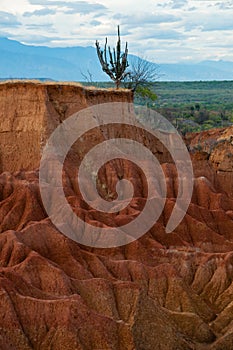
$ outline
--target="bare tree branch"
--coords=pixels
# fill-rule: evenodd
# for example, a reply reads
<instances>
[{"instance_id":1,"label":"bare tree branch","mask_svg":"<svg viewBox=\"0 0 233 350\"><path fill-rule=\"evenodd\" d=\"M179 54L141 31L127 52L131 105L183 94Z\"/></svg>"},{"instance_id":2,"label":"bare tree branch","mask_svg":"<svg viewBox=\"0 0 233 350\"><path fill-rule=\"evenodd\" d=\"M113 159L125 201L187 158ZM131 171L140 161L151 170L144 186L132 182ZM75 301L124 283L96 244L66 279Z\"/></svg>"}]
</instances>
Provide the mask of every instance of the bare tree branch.
<instances>
[{"instance_id":1,"label":"bare tree branch","mask_svg":"<svg viewBox=\"0 0 233 350\"><path fill-rule=\"evenodd\" d=\"M124 80L124 83L126 87L131 89L135 92L139 86L144 87L148 87L155 83L156 79L157 81L160 76L159 73L159 66L143 58L138 57L134 57L131 61L130 67Z\"/></svg>"},{"instance_id":2,"label":"bare tree branch","mask_svg":"<svg viewBox=\"0 0 233 350\"><path fill-rule=\"evenodd\" d=\"M81 74L85 81L89 83L93 83L93 78L92 80L93 74L88 70L90 69L87 69L87 73L85 74L84 72L80 71Z\"/></svg>"}]
</instances>

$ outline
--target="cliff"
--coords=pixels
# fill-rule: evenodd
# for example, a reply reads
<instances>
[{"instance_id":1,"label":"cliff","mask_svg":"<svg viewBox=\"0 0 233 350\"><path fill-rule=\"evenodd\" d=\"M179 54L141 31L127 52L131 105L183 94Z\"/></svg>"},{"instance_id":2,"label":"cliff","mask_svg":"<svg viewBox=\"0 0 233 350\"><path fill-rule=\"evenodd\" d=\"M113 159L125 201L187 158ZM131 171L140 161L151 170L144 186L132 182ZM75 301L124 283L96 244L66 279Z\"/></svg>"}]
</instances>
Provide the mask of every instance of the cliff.
<instances>
[{"instance_id":1,"label":"cliff","mask_svg":"<svg viewBox=\"0 0 233 350\"><path fill-rule=\"evenodd\" d=\"M97 90L93 88L86 88L78 84L61 83L59 84L50 82L46 83L41 83L37 81L10 81L0 83L0 171L15 171L23 169L28 170L35 169L39 166L42 150L52 131L65 119L74 113L94 104L115 101L119 101L132 102L132 93L125 91L107 90L103 89Z\"/></svg>"},{"instance_id":2,"label":"cliff","mask_svg":"<svg viewBox=\"0 0 233 350\"><path fill-rule=\"evenodd\" d=\"M80 107L104 101L131 101L131 93L110 91L86 91L83 87L52 84L16 83L2 85L4 113L1 117L1 158L4 171L0 176L0 349L81 350L155 350L194 349L229 350L233 349L233 323L232 308L233 286L233 201L228 180L222 181L222 172L232 177L231 157L225 155L232 152L230 144L232 128L202 134L204 142L200 150L199 134L189 135L186 140L191 152L195 176L194 192L191 203L183 220L173 233L165 233L165 227L175 203L178 189L176 168L167 152L157 140L137 128L107 127L100 131L91 130L82 141L83 154L94 145L115 135L119 137L130 137L145 144L160 160L166 178L167 196L164 209L156 224L141 238L127 245L115 248L103 249L91 248L77 243L62 235L51 222L45 211L40 197L37 168L42 145L54 127ZM115 184L119 177L131 180L134 187L134 197L126 209L113 214L106 215L88 206L80 195L74 168L79 165L80 157L74 152L66 162L64 173L64 190L67 200L75 213L87 223L98 226L107 227L117 226L137 217L144 207L146 197L145 182L142 171L129 162L118 159L108 163L100 170L99 177L103 186L99 189L103 197L116 194ZM217 146L208 150L203 147L212 139L217 140ZM75 150L81 147L77 142Z\"/></svg>"}]
</instances>

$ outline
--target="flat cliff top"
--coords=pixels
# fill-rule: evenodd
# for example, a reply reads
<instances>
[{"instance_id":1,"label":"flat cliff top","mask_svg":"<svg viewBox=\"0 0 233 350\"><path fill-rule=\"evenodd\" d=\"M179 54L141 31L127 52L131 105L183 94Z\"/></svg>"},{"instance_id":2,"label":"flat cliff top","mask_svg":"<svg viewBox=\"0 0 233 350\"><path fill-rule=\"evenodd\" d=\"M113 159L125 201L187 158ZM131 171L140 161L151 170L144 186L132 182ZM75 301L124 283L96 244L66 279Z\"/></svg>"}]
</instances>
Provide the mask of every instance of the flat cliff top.
<instances>
[{"instance_id":1,"label":"flat cliff top","mask_svg":"<svg viewBox=\"0 0 233 350\"><path fill-rule=\"evenodd\" d=\"M115 89L117 88L101 88L93 86L86 86L79 82L71 81L53 81L47 80L49 81L43 81L35 79L7 79L9 80L4 80L0 81L0 85L2 86L7 85L25 85L25 84L29 86L31 85L50 86L66 86L79 87L83 89L92 91L94 90L98 91L113 92L131 92L131 90L123 88Z\"/></svg>"}]
</instances>

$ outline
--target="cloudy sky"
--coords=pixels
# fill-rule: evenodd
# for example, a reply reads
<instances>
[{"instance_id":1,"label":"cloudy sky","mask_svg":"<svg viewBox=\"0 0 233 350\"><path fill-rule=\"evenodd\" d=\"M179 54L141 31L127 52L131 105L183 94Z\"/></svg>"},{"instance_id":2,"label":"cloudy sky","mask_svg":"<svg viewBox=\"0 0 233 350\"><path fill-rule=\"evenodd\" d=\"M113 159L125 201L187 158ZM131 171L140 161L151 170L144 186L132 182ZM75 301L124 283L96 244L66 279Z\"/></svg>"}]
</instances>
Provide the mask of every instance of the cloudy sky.
<instances>
[{"instance_id":1,"label":"cloudy sky","mask_svg":"<svg viewBox=\"0 0 233 350\"><path fill-rule=\"evenodd\" d=\"M13 2L8 0L0 0L0 35L27 44L54 46L81 46L94 45L95 39L103 42L106 35L111 43L115 43L116 27L120 23L123 42L128 40L130 53L137 54L158 63L189 61L195 62L208 59L217 60L221 59L233 61L233 0L120 0L94 0L86 1L66 0L17 0Z\"/></svg>"}]
</instances>

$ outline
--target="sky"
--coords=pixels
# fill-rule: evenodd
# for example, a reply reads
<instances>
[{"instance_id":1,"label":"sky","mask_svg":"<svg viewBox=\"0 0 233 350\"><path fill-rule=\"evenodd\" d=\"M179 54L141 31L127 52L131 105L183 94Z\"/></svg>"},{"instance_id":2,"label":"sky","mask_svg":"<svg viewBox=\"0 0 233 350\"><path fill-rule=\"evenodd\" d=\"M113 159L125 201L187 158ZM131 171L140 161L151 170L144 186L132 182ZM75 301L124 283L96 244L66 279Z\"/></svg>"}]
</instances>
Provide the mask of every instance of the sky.
<instances>
[{"instance_id":1,"label":"sky","mask_svg":"<svg viewBox=\"0 0 233 350\"><path fill-rule=\"evenodd\" d=\"M13 2L8 0L0 0L0 36L19 41L25 44L42 45L53 47L78 46L94 46L96 38L103 46L106 35L111 45L115 44L116 38L117 25L120 24L122 41L128 41L129 52L158 63L193 62L198 62L204 60L224 60L233 61L233 0L165 0L161 1L155 0L92 0L88 1L58 0L17 0Z\"/></svg>"}]
</instances>

